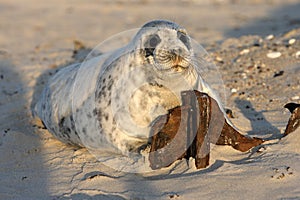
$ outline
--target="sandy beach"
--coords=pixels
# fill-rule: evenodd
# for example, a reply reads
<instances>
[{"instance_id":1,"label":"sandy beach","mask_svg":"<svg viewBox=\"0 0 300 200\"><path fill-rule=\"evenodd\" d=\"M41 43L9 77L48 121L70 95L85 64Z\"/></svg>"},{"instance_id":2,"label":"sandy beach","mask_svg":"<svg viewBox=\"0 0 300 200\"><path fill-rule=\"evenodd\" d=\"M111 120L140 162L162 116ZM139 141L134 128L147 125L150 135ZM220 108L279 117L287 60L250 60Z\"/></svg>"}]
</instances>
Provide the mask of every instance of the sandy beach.
<instances>
[{"instance_id":1,"label":"sandy beach","mask_svg":"<svg viewBox=\"0 0 300 200\"><path fill-rule=\"evenodd\" d=\"M44 2L36 0L23 1L19 0L8 1L0 0L0 135L0 199L141 199L300 199L300 129L281 139L290 115L284 104L291 102L300 103L300 3L296 0L281 1L277 0L179 0L166 2L159 0L118 0L58 1ZM216 146L212 149L210 164L206 169L198 170L188 165L183 159L168 168L145 174L128 173L112 169L100 162L90 154L88 150L67 146L56 139L32 116L31 110L47 81L58 68L85 58L73 56L74 41L80 41L87 49L91 49L109 37L121 32L140 27L146 22L154 19L168 19L185 27L189 34L205 48L217 66L225 87L226 107L233 111L233 124L249 136L262 138L266 140L264 144L247 152L242 153L227 146Z\"/></svg>"}]
</instances>

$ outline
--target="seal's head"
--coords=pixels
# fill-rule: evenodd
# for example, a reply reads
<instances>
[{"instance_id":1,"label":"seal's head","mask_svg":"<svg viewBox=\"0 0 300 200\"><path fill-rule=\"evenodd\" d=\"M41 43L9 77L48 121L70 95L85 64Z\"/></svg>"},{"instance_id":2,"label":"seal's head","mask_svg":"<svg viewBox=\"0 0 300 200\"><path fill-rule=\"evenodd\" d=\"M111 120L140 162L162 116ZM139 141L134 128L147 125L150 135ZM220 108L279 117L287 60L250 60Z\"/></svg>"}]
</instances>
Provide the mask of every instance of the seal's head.
<instances>
[{"instance_id":1,"label":"seal's head","mask_svg":"<svg viewBox=\"0 0 300 200\"><path fill-rule=\"evenodd\" d=\"M134 46L141 50L143 57L144 62L151 65L155 67L158 72L177 73L183 73L188 70L191 64L191 58L193 54L191 44L191 38L187 34L186 30L178 25L172 22L163 20L154 20L156 21L151 21L145 24L136 35L133 40Z\"/></svg>"}]
</instances>

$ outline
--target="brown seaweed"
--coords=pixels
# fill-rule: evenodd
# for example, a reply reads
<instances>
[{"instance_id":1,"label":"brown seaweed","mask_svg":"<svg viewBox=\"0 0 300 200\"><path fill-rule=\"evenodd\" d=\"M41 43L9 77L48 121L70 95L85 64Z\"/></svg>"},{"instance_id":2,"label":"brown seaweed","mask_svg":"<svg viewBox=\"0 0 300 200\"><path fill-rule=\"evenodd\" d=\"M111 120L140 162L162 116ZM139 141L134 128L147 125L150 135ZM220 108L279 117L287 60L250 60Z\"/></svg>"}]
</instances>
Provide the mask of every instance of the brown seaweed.
<instances>
[{"instance_id":1,"label":"brown seaweed","mask_svg":"<svg viewBox=\"0 0 300 200\"><path fill-rule=\"evenodd\" d=\"M291 113L291 115L290 117L284 133L284 135L287 135L292 132L296 130L300 125L300 104L293 103L289 103L284 106L284 107L288 109Z\"/></svg>"},{"instance_id":2,"label":"brown seaweed","mask_svg":"<svg viewBox=\"0 0 300 200\"><path fill-rule=\"evenodd\" d=\"M206 94L198 91L185 91L181 93L182 105L175 108L171 109L167 115L159 116L154 122L151 130L152 138L149 159L151 169L157 169L168 166L179 159L188 159L191 157L195 159L195 164L197 169L204 168L209 165L210 142L219 145L229 145L236 149L245 152L253 147L262 144L264 140L257 138L250 138L241 134L227 123L223 113L215 100Z\"/></svg>"}]
</instances>

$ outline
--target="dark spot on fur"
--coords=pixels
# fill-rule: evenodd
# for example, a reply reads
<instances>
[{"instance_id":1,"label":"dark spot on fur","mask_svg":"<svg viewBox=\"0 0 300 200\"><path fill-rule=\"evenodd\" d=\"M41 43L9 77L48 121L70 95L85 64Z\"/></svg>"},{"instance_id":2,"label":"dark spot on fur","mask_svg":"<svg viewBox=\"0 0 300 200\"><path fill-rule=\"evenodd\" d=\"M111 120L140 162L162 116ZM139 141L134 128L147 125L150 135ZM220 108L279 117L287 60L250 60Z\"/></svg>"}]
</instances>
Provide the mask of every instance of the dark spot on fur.
<instances>
[{"instance_id":1,"label":"dark spot on fur","mask_svg":"<svg viewBox=\"0 0 300 200\"><path fill-rule=\"evenodd\" d=\"M156 86L162 88L164 86L162 85L161 85L155 82L154 83L150 82L149 84L152 86Z\"/></svg>"},{"instance_id":2,"label":"dark spot on fur","mask_svg":"<svg viewBox=\"0 0 300 200\"><path fill-rule=\"evenodd\" d=\"M97 116L101 118L102 116L102 112L99 108L97 111Z\"/></svg>"},{"instance_id":3,"label":"dark spot on fur","mask_svg":"<svg viewBox=\"0 0 300 200\"><path fill-rule=\"evenodd\" d=\"M59 133L60 133L59 137L63 138L67 138L69 139L71 138L71 134L75 133L74 134L78 137L76 138L80 138L78 136L77 130L76 132L75 122L72 115L71 115L68 120L64 117L60 119L58 126L59 124ZM76 145L76 144L71 141L71 144ZM54 127L53 128L54 130Z\"/></svg>"},{"instance_id":4,"label":"dark spot on fur","mask_svg":"<svg viewBox=\"0 0 300 200\"><path fill-rule=\"evenodd\" d=\"M93 114L95 117L98 113L98 112L96 108L94 109L93 110Z\"/></svg>"},{"instance_id":5,"label":"dark spot on fur","mask_svg":"<svg viewBox=\"0 0 300 200\"><path fill-rule=\"evenodd\" d=\"M72 115L70 117L71 127L74 131L75 129L75 122Z\"/></svg>"},{"instance_id":6,"label":"dark spot on fur","mask_svg":"<svg viewBox=\"0 0 300 200\"><path fill-rule=\"evenodd\" d=\"M111 96L111 93L113 92L109 91L108 92L108 96Z\"/></svg>"},{"instance_id":7,"label":"dark spot on fur","mask_svg":"<svg viewBox=\"0 0 300 200\"><path fill-rule=\"evenodd\" d=\"M59 123L60 128L62 126L63 126L65 119L65 117L62 117Z\"/></svg>"},{"instance_id":8,"label":"dark spot on fur","mask_svg":"<svg viewBox=\"0 0 300 200\"><path fill-rule=\"evenodd\" d=\"M112 79L111 79L108 84L108 90L111 91L112 86L114 82Z\"/></svg>"},{"instance_id":9,"label":"dark spot on fur","mask_svg":"<svg viewBox=\"0 0 300 200\"><path fill-rule=\"evenodd\" d=\"M66 127L65 122L65 117L63 117L62 119L61 117L61 121L60 119L58 126L59 124L59 131L61 135L59 135L63 138L67 138L71 139L70 138L71 129L68 127Z\"/></svg>"},{"instance_id":10,"label":"dark spot on fur","mask_svg":"<svg viewBox=\"0 0 300 200\"><path fill-rule=\"evenodd\" d=\"M111 129L112 129L112 132L116 130L116 123L117 122L113 121L113 125Z\"/></svg>"},{"instance_id":11,"label":"dark spot on fur","mask_svg":"<svg viewBox=\"0 0 300 200\"><path fill-rule=\"evenodd\" d=\"M106 96L106 92L107 91L103 90L99 93L99 97L102 96L105 98Z\"/></svg>"}]
</instances>

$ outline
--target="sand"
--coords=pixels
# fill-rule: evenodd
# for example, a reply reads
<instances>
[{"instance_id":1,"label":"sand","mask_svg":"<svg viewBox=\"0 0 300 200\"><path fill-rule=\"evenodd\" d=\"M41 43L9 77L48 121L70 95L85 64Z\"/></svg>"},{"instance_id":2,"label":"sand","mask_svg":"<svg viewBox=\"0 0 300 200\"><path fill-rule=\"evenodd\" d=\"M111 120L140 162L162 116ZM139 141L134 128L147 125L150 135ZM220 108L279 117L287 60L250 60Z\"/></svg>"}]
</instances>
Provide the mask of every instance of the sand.
<instances>
[{"instance_id":1,"label":"sand","mask_svg":"<svg viewBox=\"0 0 300 200\"><path fill-rule=\"evenodd\" d=\"M158 0L152 1L103 1L61 1L55 0L47 3L35 0L21 1L8 1L0 0L0 112L0 199L300 199L300 129L280 140L290 113L282 107L289 102L300 103L300 52L300 3L295 0L282 1L276 0L218 1L192 0L166 2ZM205 47L217 65L225 85L226 101L225 106L233 110L234 118L233 123L247 135L264 138L267 143L244 153L238 152L229 147L217 146L212 149L209 168L197 170L185 161L180 161L166 169L159 170L149 174L134 174L116 171L100 163L85 149L78 149L62 144L32 118L31 108L48 78L54 73L55 69L80 59L72 57L75 39L81 41L85 46L92 48L113 34L139 27L147 21L159 18L163 18L175 21L185 27L193 37Z\"/></svg>"}]
</instances>

